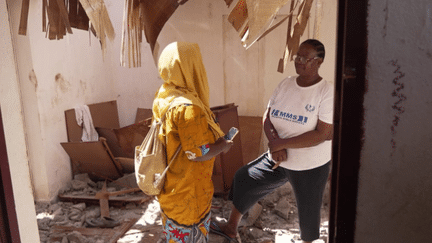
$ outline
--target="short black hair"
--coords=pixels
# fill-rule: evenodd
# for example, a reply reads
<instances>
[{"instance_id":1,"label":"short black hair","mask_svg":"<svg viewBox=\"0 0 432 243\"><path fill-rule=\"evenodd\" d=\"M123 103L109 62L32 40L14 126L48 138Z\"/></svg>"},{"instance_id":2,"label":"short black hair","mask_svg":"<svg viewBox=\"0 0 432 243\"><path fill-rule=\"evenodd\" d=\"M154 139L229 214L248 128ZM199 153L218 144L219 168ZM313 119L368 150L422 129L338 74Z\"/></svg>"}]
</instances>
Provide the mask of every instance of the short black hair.
<instances>
[{"instance_id":1,"label":"short black hair","mask_svg":"<svg viewBox=\"0 0 432 243\"><path fill-rule=\"evenodd\" d=\"M309 39L305 41L300 45L307 44L313 46L316 52L317 52L317 56L323 59L324 61L325 53L325 48L323 44L319 41L315 39Z\"/></svg>"}]
</instances>

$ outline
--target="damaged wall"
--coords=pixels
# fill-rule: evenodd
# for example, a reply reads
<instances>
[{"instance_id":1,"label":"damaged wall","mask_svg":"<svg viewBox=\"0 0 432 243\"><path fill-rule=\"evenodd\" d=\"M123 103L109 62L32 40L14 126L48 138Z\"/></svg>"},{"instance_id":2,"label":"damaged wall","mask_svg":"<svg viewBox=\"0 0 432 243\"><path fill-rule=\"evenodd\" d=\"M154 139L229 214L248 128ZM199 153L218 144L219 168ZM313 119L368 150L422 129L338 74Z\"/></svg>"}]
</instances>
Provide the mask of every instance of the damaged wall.
<instances>
[{"instance_id":1,"label":"damaged wall","mask_svg":"<svg viewBox=\"0 0 432 243\"><path fill-rule=\"evenodd\" d=\"M107 41L108 46L104 58L98 39L88 32L76 29L61 40L49 40L42 30L42 1L30 1L27 31L27 36L18 35L18 29L21 13L21 1L1 0L2 25L11 27L1 30L11 33L10 37L2 34L1 44L8 44L8 55L1 58L9 64L3 67L1 75L10 75L1 81L0 99L5 125L8 151L13 151L9 157L14 184L14 190L21 192L15 196L18 202L17 211L20 229L34 237L36 223L24 218L34 214L33 201L50 201L56 198L58 190L66 185L72 177L69 157L59 143L67 141L64 111L79 105L102 102L117 99L121 126L133 124L137 107L150 108L154 95L161 82L148 44L142 44L142 67L133 69L120 67L120 53L123 11L123 1L104 0L116 34L113 42ZM223 18L230 13L223 1L203 1L191 0L179 8L165 26L159 37L160 51L171 41L187 41L196 42L200 45L210 84L212 106L241 101L227 99L224 92L231 92L233 98L238 89L226 90L225 81L224 58L231 53L223 53L223 45L230 44L223 36ZM258 70L244 70L244 72L256 71L260 73L256 89L266 88L260 91L262 111L256 108L251 110L240 107L240 115L261 115L269 97L274 88L280 81L282 76L294 74L293 69L288 69L283 75L278 73L276 64L283 53L275 54L277 48L283 50L286 38L272 33L260 42L260 65ZM323 23L329 23L321 25L321 37L327 49L326 61L321 68L321 74L331 81L334 76L334 64L336 17L337 3L333 0L322 3ZM16 56L16 73L11 61ZM289 9L283 8L279 14L286 14ZM238 39L231 45L240 45ZM305 34L304 38L309 38L313 35ZM272 53L265 50L272 47ZM248 51L240 48L244 54ZM275 64L267 63L271 59Z\"/></svg>"},{"instance_id":2,"label":"damaged wall","mask_svg":"<svg viewBox=\"0 0 432 243\"><path fill-rule=\"evenodd\" d=\"M431 118L432 90L432 4L430 0L409 0L400 2L390 1L370 0L368 23L368 51L367 84L368 90L365 96L364 106L365 110L365 139L360 167L359 192L355 242L429 242L432 236L430 229L432 222L432 176L432 148L432 129L430 125Z\"/></svg>"},{"instance_id":3,"label":"damaged wall","mask_svg":"<svg viewBox=\"0 0 432 243\"><path fill-rule=\"evenodd\" d=\"M121 127L134 123L137 107L150 108L155 92L162 82L158 75L149 45L144 43L142 49L142 67L132 69L120 67L120 54L123 12L123 1L104 0L116 34L113 42L107 41L107 50L103 58L101 47L97 38L85 31L73 29L73 34L68 34L61 40L49 40L42 30L42 1L31 1L29 10L27 36L17 35L21 12L21 1L6 0L8 8L17 62L25 121L29 161L35 200L47 201L55 199L58 190L67 184L71 177L70 159L59 143L67 141L65 125L64 111L79 105L102 102L117 99ZM223 54L223 17L230 13L224 1L209 1L189 1L180 7L166 24L159 37L160 51L171 41L187 41L196 42L200 45L210 84L212 106L221 105L230 102L240 103L240 101L227 99L223 92L230 92L233 98L239 89L225 90L226 72L223 65L224 58L231 53ZM271 93L283 76L294 74L293 68L282 74L276 72L278 59L282 57L286 36L280 37L270 35L262 40L260 65L257 70L242 70L246 72L260 72L257 86L261 107L255 105L254 109L239 107L239 115L261 116ZM321 70L324 77L332 81L334 75L335 25L336 0L330 3L319 1L322 5L323 21L331 24L321 26L321 36L327 48L327 58ZM279 13L287 13L289 9L284 7ZM264 50L270 47L275 47L271 53ZM232 43L225 44L239 45L239 39ZM312 38L311 34L305 34L304 38ZM246 106L254 103L242 101ZM276 50L281 50L279 55L275 56ZM275 65L267 64L270 59ZM309 27L309 33L312 33L313 27ZM246 98L256 99L255 95ZM248 51L241 48L242 53Z\"/></svg>"},{"instance_id":4,"label":"damaged wall","mask_svg":"<svg viewBox=\"0 0 432 243\"><path fill-rule=\"evenodd\" d=\"M111 50L108 50L103 61L100 45L97 39L85 31L75 29L62 40L48 40L42 30L42 1L31 1L29 10L27 36L17 35L21 12L21 1L11 1L7 0L11 29L14 42L14 49L17 62L20 87L21 92L28 149L29 162L35 199L45 201L55 199L58 190L65 185L71 178L70 160L59 143L67 141L64 111L79 105L115 99L116 95L113 85L113 75L111 69Z\"/></svg>"},{"instance_id":5,"label":"damaged wall","mask_svg":"<svg viewBox=\"0 0 432 243\"><path fill-rule=\"evenodd\" d=\"M67 141L65 126L64 111L79 105L94 103L117 99L121 126L133 124L137 107L150 108L155 92L161 83L148 45L144 44L142 48L143 67L134 69L120 67L121 30L123 14L123 2L106 0L105 3L116 33L114 41L108 43L107 50L103 58L101 47L97 39L88 32L73 28L73 34L68 34L61 40L48 40L42 30L42 1L30 1L27 32L27 36L17 35L21 11L21 1L7 0L9 15L17 62L27 139L29 162L35 199L44 201L55 199L57 191L71 179L71 171L69 158L59 143ZM223 16L228 14L229 10L223 1L190 1L180 7L168 22L159 37L161 49L172 41L190 41L197 42L201 48L210 83L212 106L239 101L234 100L226 100L224 84L225 74L223 63ZM263 47L278 46L281 51L285 43L285 36L281 40L270 35L262 40L262 64L273 58L275 65L262 66L257 70L244 70L244 72L256 71L267 74L258 81L262 84L255 88L268 87L261 97L261 109L249 111L240 107L240 115L261 115L271 92L284 75L292 74L293 70L289 70L283 75L276 72L278 57L274 57L274 51L267 57ZM329 76L334 73L334 34L327 34L328 55L326 63ZM326 4L323 11L336 10L335 4ZM335 25L326 29L322 28L322 33L334 33ZM237 88L227 92L238 92ZM239 40L232 45L240 44ZM307 39L313 36L305 35ZM287 8L280 13L287 12Z\"/></svg>"},{"instance_id":6,"label":"damaged wall","mask_svg":"<svg viewBox=\"0 0 432 243\"><path fill-rule=\"evenodd\" d=\"M28 217L35 214L35 210L31 183L26 145L26 138L25 136L23 118L20 87L17 72L11 35L11 30L6 5L6 0L0 0L0 96L0 106L7 151L7 155L11 177L12 186L14 194L12 198L7 198L7 200L14 200L16 216L18 221L18 229L21 242L35 242L34 239L38 239L38 230L36 222L36 217ZM14 232L14 236L18 233Z\"/></svg>"}]
</instances>

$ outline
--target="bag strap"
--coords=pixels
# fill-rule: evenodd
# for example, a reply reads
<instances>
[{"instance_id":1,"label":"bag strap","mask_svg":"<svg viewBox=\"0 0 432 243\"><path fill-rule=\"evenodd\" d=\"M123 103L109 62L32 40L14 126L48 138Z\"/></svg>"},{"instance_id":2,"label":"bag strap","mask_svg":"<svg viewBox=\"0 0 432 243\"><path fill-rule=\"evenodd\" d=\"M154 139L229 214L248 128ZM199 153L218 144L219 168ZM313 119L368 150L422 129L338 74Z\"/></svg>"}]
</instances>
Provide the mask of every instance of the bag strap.
<instances>
[{"instance_id":1,"label":"bag strap","mask_svg":"<svg viewBox=\"0 0 432 243\"><path fill-rule=\"evenodd\" d=\"M160 179L164 178L169 168L174 160L177 156L181 149L181 144L180 144L177 149L170 161L167 165L167 166L161 175ZM170 110L173 103L175 99L171 102L171 103L169 108L167 110L163 117L162 117L160 122L162 123L165 119L166 113ZM167 145L167 140L166 143Z\"/></svg>"},{"instance_id":2,"label":"bag strap","mask_svg":"<svg viewBox=\"0 0 432 243\"><path fill-rule=\"evenodd\" d=\"M167 165L167 166L162 175L162 177L164 177L168 169L178 154L181 149L181 144L180 144L177 149L175 153L168 164ZM165 120L166 115L171 108L171 107L175 100L175 97L171 102L169 107L159 122L160 122L162 126L162 124ZM164 142L167 144L167 141Z\"/></svg>"},{"instance_id":3,"label":"bag strap","mask_svg":"<svg viewBox=\"0 0 432 243\"><path fill-rule=\"evenodd\" d=\"M161 118L159 122L162 124L164 122L166 115L171 108L171 107L175 100L175 97L171 102L168 108L164 114Z\"/></svg>"},{"instance_id":4,"label":"bag strap","mask_svg":"<svg viewBox=\"0 0 432 243\"><path fill-rule=\"evenodd\" d=\"M163 172L160 177L160 179L164 178L170 166L174 160L177 156L181 149L181 145L180 144L172 158L171 159L167 166ZM155 184L159 181L158 180L154 182L156 183Z\"/></svg>"}]
</instances>

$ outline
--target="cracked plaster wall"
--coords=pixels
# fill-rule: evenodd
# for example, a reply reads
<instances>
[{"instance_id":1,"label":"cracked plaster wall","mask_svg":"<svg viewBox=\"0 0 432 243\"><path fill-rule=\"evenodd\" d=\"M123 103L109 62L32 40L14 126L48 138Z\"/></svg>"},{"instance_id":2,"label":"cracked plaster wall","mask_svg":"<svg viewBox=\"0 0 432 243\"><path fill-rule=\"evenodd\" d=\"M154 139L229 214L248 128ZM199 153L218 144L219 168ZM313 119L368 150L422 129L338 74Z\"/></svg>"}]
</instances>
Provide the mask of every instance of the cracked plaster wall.
<instances>
[{"instance_id":1,"label":"cracked plaster wall","mask_svg":"<svg viewBox=\"0 0 432 243\"><path fill-rule=\"evenodd\" d=\"M67 141L64 111L79 105L116 100L118 105L120 126L133 124L137 108L150 108L155 92L162 82L158 75L154 60L150 53L150 46L144 41L142 47L142 67L130 69L120 66L120 54L123 12L123 1L104 0L116 34L113 42L107 41L107 50L103 58L99 41L87 31L73 29L73 34L68 34L61 40L48 40L42 30L42 1L30 1L27 31L27 36L17 35L21 12L21 1L6 0L10 19L21 92L30 169L35 200L40 201L49 201L55 199L57 193L71 178L70 159L59 143ZM223 55L223 16L230 13L224 1L189 1L180 7L166 24L159 37L160 51L171 41L186 41L197 42L200 46L210 84L212 107L238 101L225 99ZM256 89L266 85L266 91L260 96L262 107L255 106L252 110L240 108L240 115L261 116L271 93L283 76L294 74L293 70L288 70L282 75L276 72L277 62L282 55L285 42L285 36L279 38L271 35L262 40L266 48L279 46L280 53L277 57L273 52L261 51L265 65L256 70L245 70L265 73L259 80L260 84ZM321 32L327 48L326 67L322 67L325 77L332 80L334 74L335 24L336 0L331 3L325 3L323 8L324 22L330 22L326 30L323 26ZM234 98L238 89L228 91ZM287 13L288 8L284 7L280 13ZM241 43L239 39L234 41L233 45ZM304 38L312 37L312 34L305 34ZM275 65L268 65L271 59Z\"/></svg>"},{"instance_id":2,"label":"cracked plaster wall","mask_svg":"<svg viewBox=\"0 0 432 243\"><path fill-rule=\"evenodd\" d=\"M30 1L27 31L27 36L17 35L21 12L21 1L6 0L16 61L25 130L27 152L34 197L35 201L50 201L56 198L58 190L65 186L72 177L69 157L59 143L67 141L64 111L79 105L101 102L115 99L114 81L111 66L112 53L108 50L103 60L99 41L92 35L85 31L73 29L73 34L68 34L61 40L49 40L42 31L42 1Z\"/></svg>"},{"instance_id":3,"label":"cracked plaster wall","mask_svg":"<svg viewBox=\"0 0 432 243\"><path fill-rule=\"evenodd\" d=\"M38 230L35 217L28 217L35 214L35 209L33 199L33 195L28 163L29 159L27 152L26 145L25 127L23 119L23 111L20 87L11 36L11 30L6 5L6 0L0 0L0 105L4 131L5 135L6 146L12 185L12 189L14 193L13 198L6 198L9 202L13 199L17 218L19 235L21 242L37 242L38 236ZM18 232L13 232L12 237L16 236Z\"/></svg>"},{"instance_id":4,"label":"cracked plaster wall","mask_svg":"<svg viewBox=\"0 0 432 243\"><path fill-rule=\"evenodd\" d=\"M431 82L432 72L432 3L428 0L387 1L370 0L368 19L368 44L367 91L364 102L365 114L365 140L361 158L358 206L356 225L356 242L429 242L432 235L430 228L432 221L431 213L432 189L432 148L432 129L430 125L432 97L432 86Z\"/></svg>"},{"instance_id":5,"label":"cracked plaster wall","mask_svg":"<svg viewBox=\"0 0 432 243\"><path fill-rule=\"evenodd\" d=\"M159 77L148 44L144 42L142 48L143 67L134 69L120 67L121 26L123 15L123 1L104 0L117 36L112 43L108 41L107 52L103 58L99 41L90 33L73 28L73 34L68 34L61 40L48 40L42 30L42 0L30 1L27 31L27 36L17 35L21 12L21 1L7 0L0 0L4 12L2 24L9 26L10 37L3 35L2 45L9 42L10 52L8 57L15 58L16 71L12 69L13 63L3 67L8 69L8 73L16 78L4 86L5 79L1 81L1 102L5 125L8 149L11 153L9 163L13 165L12 175L18 184L13 189L20 192L16 199L19 226L23 228L22 233L35 237L36 223L25 219L30 215L34 215L33 201L54 201L58 191L72 179L69 157L59 143L67 141L64 111L78 105L102 102L116 99L118 103L120 125L125 126L133 123L137 107L150 108L155 92L162 82ZM159 37L161 49L172 41L193 41L200 45L210 83L212 106L221 105L231 101L224 99L224 77L222 47L223 39L223 15L229 14L229 10L223 1L190 1L178 10L167 23ZM328 29L322 29L322 33L326 33L327 48L326 67L321 69L329 80L334 78L335 24L336 0L329 4L325 4L324 13L331 17ZM278 65L267 65L260 67L268 72L261 82L268 86L261 103L265 105L271 92L281 79L276 70ZM264 39L266 47L271 46L273 42L283 47L286 38L279 39L274 37ZM263 111L256 113L243 113L240 115L261 115ZM276 63L283 53L266 59L274 58ZM282 9L281 14L287 13L286 9ZM286 71L285 75L289 75L293 72ZM12 100L9 95L15 95Z\"/></svg>"}]
</instances>

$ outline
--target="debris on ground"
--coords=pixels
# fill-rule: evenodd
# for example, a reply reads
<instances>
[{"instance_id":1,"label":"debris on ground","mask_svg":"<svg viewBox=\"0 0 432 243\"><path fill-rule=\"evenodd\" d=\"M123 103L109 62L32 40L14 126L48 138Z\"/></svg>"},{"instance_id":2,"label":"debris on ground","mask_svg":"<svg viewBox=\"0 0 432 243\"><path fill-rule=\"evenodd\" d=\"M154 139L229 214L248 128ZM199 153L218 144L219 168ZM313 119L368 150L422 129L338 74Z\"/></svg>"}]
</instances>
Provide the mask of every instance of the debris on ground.
<instances>
[{"instance_id":1,"label":"debris on ground","mask_svg":"<svg viewBox=\"0 0 432 243\"><path fill-rule=\"evenodd\" d=\"M59 201L52 203L35 203L37 218L41 243L104 243L108 242L129 243L158 243L162 233L159 203L155 197L148 196L139 191L129 187L121 187L112 182L107 184L105 193L101 194L105 181L92 182L86 175L75 176L67 188L60 191ZM275 243L292 242L297 243L301 242L299 235L298 218L295 199L290 185L286 184L263 199L248 212L243 218L238 231L242 243ZM232 203L220 197L214 197L211 211L213 221L226 221L230 214ZM322 211L322 218L321 237L313 243L326 243L328 236L328 212L329 206L328 189L326 189ZM108 217L101 215L101 195L108 199ZM214 234L210 234L209 243L219 243L224 242L224 238Z\"/></svg>"}]
</instances>

